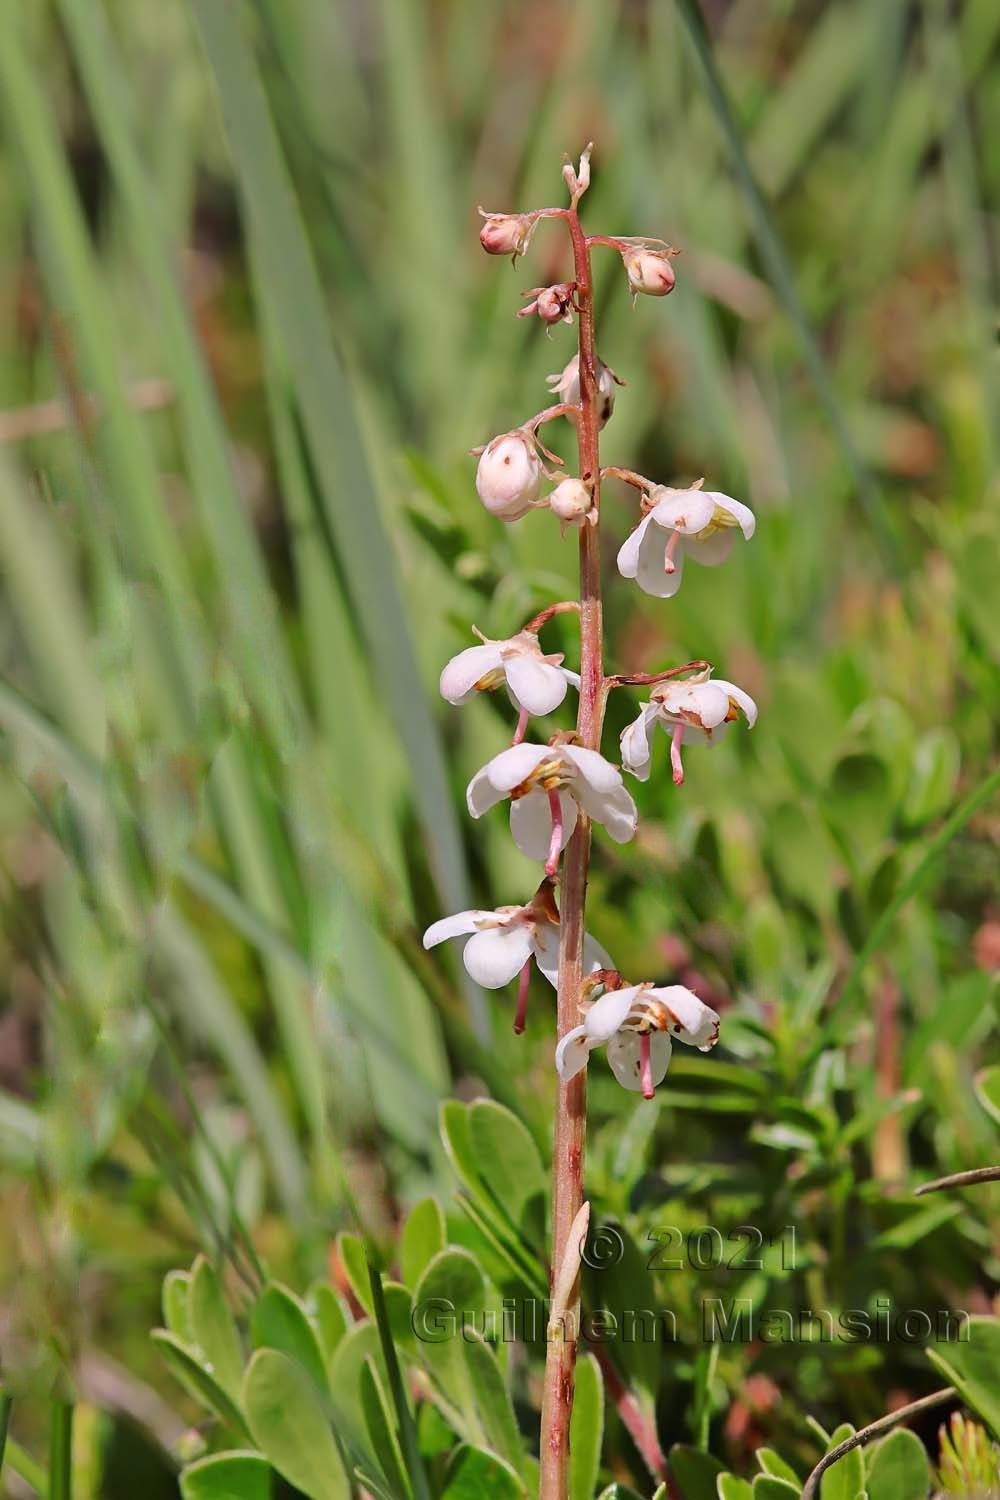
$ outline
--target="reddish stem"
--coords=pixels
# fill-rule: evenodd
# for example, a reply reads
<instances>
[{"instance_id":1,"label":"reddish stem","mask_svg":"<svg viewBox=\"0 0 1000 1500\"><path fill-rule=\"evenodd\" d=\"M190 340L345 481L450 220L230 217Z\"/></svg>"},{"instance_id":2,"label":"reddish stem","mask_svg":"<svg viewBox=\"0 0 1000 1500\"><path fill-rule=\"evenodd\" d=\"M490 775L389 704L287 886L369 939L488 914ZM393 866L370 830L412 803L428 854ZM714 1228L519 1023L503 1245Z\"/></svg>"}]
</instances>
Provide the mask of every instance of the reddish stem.
<instances>
[{"instance_id":1,"label":"reddish stem","mask_svg":"<svg viewBox=\"0 0 1000 1500\"><path fill-rule=\"evenodd\" d=\"M532 959L529 957L520 971L517 1007L513 1027L514 1033L518 1035L522 1034L525 1028L527 1004L530 983Z\"/></svg>"},{"instance_id":2,"label":"reddish stem","mask_svg":"<svg viewBox=\"0 0 1000 1500\"><path fill-rule=\"evenodd\" d=\"M649 686L675 678L689 672L712 670L712 664L705 660L697 660L677 667L653 674L642 673L614 675L606 678L606 685L609 689L626 685L637 686Z\"/></svg>"},{"instance_id":3,"label":"reddish stem","mask_svg":"<svg viewBox=\"0 0 1000 1500\"><path fill-rule=\"evenodd\" d=\"M655 1423L625 1385L607 1349L597 1344L594 1351L603 1372L607 1389L622 1421L647 1467L652 1478L662 1480L666 1477L670 1500L680 1500L679 1493L671 1477L667 1475L667 1462L659 1443Z\"/></svg>"},{"instance_id":4,"label":"reddish stem","mask_svg":"<svg viewBox=\"0 0 1000 1500\"><path fill-rule=\"evenodd\" d=\"M581 400L577 430L580 479L592 489L594 524L581 528L579 541L580 563L581 677L577 731L579 744L598 749L606 699L603 665L603 633L600 579L599 525L600 487L598 381L590 252L575 206L564 213L572 241L579 313L578 338ZM553 1158L552 1211L552 1267L562 1267L572 1224L582 1204L586 1110L585 1069L568 1083L559 1082ZM561 891L561 930L556 1028L560 1037L579 1022L578 1006L583 975L584 916L590 849L590 819L581 811L564 857ZM573 1402L576 1340L557 1337L548 1340L542 1404L540 1454L540 1500L566 1500L569 1464L569 1428ZM577 1326L579 1293L566 1310L565 1328Z\"/></svg>"},{"instance_id":5,"label":"reddish stem","mask_svg":"<svg viewBox=\"0 0 1000 1500\"><path fill-rule=\"evenodd\" d=\"M511 742L514 746L523 742L526 733L530 717L529 711L522 707L519 712L518 722Z\"/></svg>"},{"instance_id":6,"label":"reddish stem","mask_svg":"<svg viewBox=\"0 0 1000 1500\"><path fill-rule=\"evenodd\" d=\"M572 600L570 601L561 601L546 607L537 614L522 627L523 631L535 634L550 620L557 615L570 612L580 614L580 605L578 601Z\"/></svg>"},{"instance_id":7,"label":"reddish stem","mask_svg":"<svg viewBox=\"0 0 1000 1500\"><path fill-rule=\"evenodd\" d=\"M548 791L549 804L552 820L552 829L547 860L545 866L545 872L547 876L552 877L557 873L562 846L563 824L562 808L559 790L555 789Z\"/></svg>"}]
</instances>

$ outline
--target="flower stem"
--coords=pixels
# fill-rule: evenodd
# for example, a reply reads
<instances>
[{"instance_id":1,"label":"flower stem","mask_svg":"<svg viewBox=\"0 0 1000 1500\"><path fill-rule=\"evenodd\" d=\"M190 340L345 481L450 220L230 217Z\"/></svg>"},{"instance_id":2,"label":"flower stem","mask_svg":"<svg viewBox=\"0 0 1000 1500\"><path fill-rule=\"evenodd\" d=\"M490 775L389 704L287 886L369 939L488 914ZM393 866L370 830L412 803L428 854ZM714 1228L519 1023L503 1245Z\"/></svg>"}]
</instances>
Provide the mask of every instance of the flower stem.
<instances>
[{"instance_id":1,"label":"flower stem","mask_svg":"<svg viewBox=\"0 0 1000 1500\"><path fill-rule=\"evenodd\" d=\"M540 1500L566 1500L569 1468L569 1430L574 1390L576 1339L568 1332L578 1325L579 1289L577 1284L562 1325L564 1334L548 1339L543 1393L540 1452ZM578 306L579 372L581 399L577 430L580 479L592 489L594 514L599 517L600 493L598 368L595 345L593 292L589 249L575 206L564 213L572 241ZM555 1125L552 1192L552 1273L564 1264L571 1227L582 1205L586 1114L585 1069L566 1084L559 1082ZM581 678L577 732L580 745L598 749L606 699L600 576L599 523L580 528L580 569ZM590 849L590 820L582 811L565 853L561 884L561 934L556 1028L560 1037L578 1023L586 894Z\"/></svg>"}]
</instances>

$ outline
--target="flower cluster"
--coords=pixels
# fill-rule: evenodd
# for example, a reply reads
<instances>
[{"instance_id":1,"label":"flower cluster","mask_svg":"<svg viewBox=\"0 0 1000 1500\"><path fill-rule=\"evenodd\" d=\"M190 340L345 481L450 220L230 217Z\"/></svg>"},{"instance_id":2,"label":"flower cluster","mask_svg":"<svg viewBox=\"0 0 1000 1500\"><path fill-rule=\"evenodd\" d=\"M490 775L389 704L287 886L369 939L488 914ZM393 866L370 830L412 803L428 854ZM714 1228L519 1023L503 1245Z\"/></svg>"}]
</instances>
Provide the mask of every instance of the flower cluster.
<instances>
[{"instance_id":1,"label":"flower cluster","mask_svg":"<svg viewBox=\"0 0 1000 1500\"><path fill-rule=\"evenodd\" d=\"M559 988L561 919L556 897L564 852L578 828L597 824L619 845L633 839L639 814L621 769L644 782L650 775L656 724L668 734L674 783L683 783L682 744L691 741L714 743L739 717L752 727L757 711L753 700L736 685L713 677L708 663L693 663L650 675L604 676L598 643L599 679L582 645L582 677L540 645L539 630L558 613L583 611L577 601L549 605L508 639L487 639L460 651L441 671L440 693L451 704L465 704L479 694L504 688L518 716L511 742L474 775L467 788L468 811L476 820L506 801L513 840L525 856L542 864L544 876L528 902L490 910L468 910L435 922L424 935L425 948L453 937L465 938L463 961L473 980L493 989L519 979L515 1031L523 1031L532 967ZM613 416L618 378L594 353L589 252L602 245L619 253L631 295L665 296L675 285L674 250L661 239L583 235L575 210L590 181L589 147L577 167L563 167L572 205L517 214L481 211L480 243L489 254L523 256L541 219L567 220L574 248L575 278L526 292L531 301L517 315L536 314L549 332L558 324L580 322L578 350L549 382L554 404L477 450L476 492L487 511L503 523L515 523L535 510L548 510L595 557L601 480L620 477L639 492L640 518L618 553L618 572L652 596L671 598L681 587L685 555L702 565L717 566L727 558L738 532L749 541L756 525L749 508L700 482L684 489L656 483L630 471L598 468L596 434ZM591 1050L603 1045L613 1074L623 1086L650 1096L667 1071L673 1039L708 1051L719 1037L719 1015L684 986L626 982L593 936L582 933L582 989L570 999L583 1019L560 1036L554 1062L565 1083L586 1067ZM621 737L621 768L600 753L600 729L608 690L627 684L650 686L649 700ZM577 428L582 472L568 475L538 437L543 424L563 418ZM577 729L528 740L529 722L560 710L571 687L582 696ZM582 883L575 915L582 917Z\"/></svg>"}]
</instances>

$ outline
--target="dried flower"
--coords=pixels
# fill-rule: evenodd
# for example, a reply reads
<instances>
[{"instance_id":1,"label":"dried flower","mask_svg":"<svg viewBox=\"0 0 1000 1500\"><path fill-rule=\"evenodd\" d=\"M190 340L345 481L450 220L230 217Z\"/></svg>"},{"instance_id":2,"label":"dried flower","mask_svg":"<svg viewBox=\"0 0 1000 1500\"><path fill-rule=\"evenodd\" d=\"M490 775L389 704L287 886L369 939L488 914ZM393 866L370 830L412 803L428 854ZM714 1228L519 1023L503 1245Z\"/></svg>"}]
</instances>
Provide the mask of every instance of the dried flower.
<instances>
[{"instance_id":1,"label":"dried flower","mask_svg":"<svg viewBox=\"0 0 1000 1500\"><path fill-rule=\"evenodd\" d=\"M562 321L571 324L574 304L575 283L562 283L544 287L536 287L522 295L535 299L518 311L517 316L524 317L535 313L545 324L552 325Z\"/></svg>"},{"instance_id":2,"label":"dried flower","mask_svg":"<svg viewBox=\"0 0 1000 1500\"><path fill-rule=\"evenodd\" d=\"M564 530L566 526L580 527L587 520L592 522L596 520L596 513L593 509L593 498L590 490L579 478L567 477L560 482L548 496L549 507L561 522Z\"/></svg>"},{"instance_id":3,"label":"dried flower","mask_svg":"<svg viewBox=\"0 0 1000 1500\"><path fill-rule=\"evenodd\" d=\"M755 517L748 507L722 493L706 491L697 486L680 490L662 486L653 490L648 501L649 511L620 549L617 561L621 576L636 580L645 592L658 597L672 597L680 587L685 552L702 565L716 566L725 561L731 551L736 527L749 539L755 530ZM659 534L663 531L668 533L666 540Z\"/></svg>"},{"instance_id":4,"label":"dried flower","mask_svg":"<svg viewBox=\"0 0 1000 1500\"><path fill-rule=\"evenodd\" d=\"M626 1088L652 1098L656 1085L664 1079L670 1060L673 1037L707 1052L718 1040L720 1017L691 991L680 985L659 987L647 982L635 986L607 990L598 1000L585 1005L584 1022L566 1033L556 1048L556 1068L565 1083L586 1066L592 1049L606 1044L609 1064L617 1080Z\"/></svg>"},{"instance_id":5,"label":"dried flower","mask_svg":"<svg viewBox=\"0 0 1000 1500\"><path fill-rule=\"evenodd\" d=\"M572 744L553 745L522 744L513 746L494 757L473 778L467 789L468 812L476 819L505 798L511 798L510 824L515 843L529 858L546 860L547 873L554 873L559 856L575 828L578 805L597 822L603 824L614 841L625 844L633 837L637 822L637 809L623 782L620 771L596 751Z\"/></svg>"},{"instance_id":6,"label":"dried flower","mask_svg":"<svg viewBox=\"0 0 1000 1500\"><path fill-rule=\"evenodd\" d=\"M488 212L480 207L478 211L485 221L480 231L480 243L488 254L511 254L513 262L526 252L538 217L528 214L512 214Z\"/></svg>"},{"instance_id":7,"label":"dried flower","mask_svg":"<svg viewBox=\"0 0 1000 1500\"><path fill-rule=\"evenodd\" d=\"M481 636L483 644L465 649L448 662L440 675L440 693L447 701L455 705L467 702L479 692L492 690L505 684L514 706L533 715L547 715L563 702L569 684L579 687L579 675L562 667L563 654L542 653L536 633L524 630L513 637L503 640L491 640Z\"/></svg>"},{"instance_id":8,"label":"dried flower","mask_svg":"<svg viewBox=\"0 0 1000 1500\"><path fill-rule=\"evenodd\" d=\"M581 400L579 369L579 354L575 354L568 362L561 373L550 375L547 382L551 390L565 403L578 406ZM603 429L613 412L615 399L615 385L624 383L598 358L598 410L599 426Z\"/></svg>"},{"instance_id":9,"label":"dried flower","mask_svg":"<svg viewBox=\"0 0 1000 1500\"><path fill-rule=\"evenodd\" d=\"M518 519L529 511L538 499L542 474L542 464L531 437L524 430L518 429L494 438L481 453L476 476L476 488L484 507L497 518L509 522Z\"/></svg>"},{"instance_id":10,"label":"dried flower","mask_svg":"<svg viewBox=\"0 0 1000 1500\"><path fill-rule=\"evenodd\" d=\"M642 708L637 718L621 735L622 765L640 780L647 780L650 774L653 734L658 723L671 737L671 759L674 783L680 786L684 780L680 749L685 738L712 744L721 738L730 724L743 714L750 728L757 720L757 706L751 697L733 684L720 679L711 681L707 672L696 678L661 683L652 690L649 703Z\"/></svg>"}]
</instances>

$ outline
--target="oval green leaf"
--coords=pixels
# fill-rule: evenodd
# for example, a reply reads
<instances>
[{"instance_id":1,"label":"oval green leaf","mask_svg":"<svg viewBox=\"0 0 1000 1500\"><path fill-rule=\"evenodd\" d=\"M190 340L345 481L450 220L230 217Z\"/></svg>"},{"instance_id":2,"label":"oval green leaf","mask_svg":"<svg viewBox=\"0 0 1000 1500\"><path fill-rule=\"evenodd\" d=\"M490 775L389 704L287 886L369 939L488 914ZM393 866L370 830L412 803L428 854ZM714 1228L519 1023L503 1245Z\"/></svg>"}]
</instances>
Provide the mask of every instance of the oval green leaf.
<instances>
[{"instance_id":1,"label":"oval green leaf","mask_svg":"<svg viewBox=\"0 0 1000 1500\"><path fill-rule=\"evenodd\" d=\"M314 1383L299 1365L278 1350L262 1349L253 1354L243 1382L243 1404L254 1439L278 1473L312 1500L350 1500L350 1486L323 1403Z\"/></svg>"}]
</instances>

